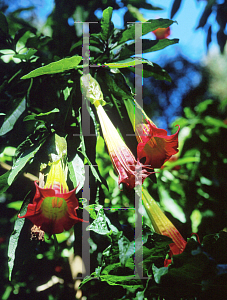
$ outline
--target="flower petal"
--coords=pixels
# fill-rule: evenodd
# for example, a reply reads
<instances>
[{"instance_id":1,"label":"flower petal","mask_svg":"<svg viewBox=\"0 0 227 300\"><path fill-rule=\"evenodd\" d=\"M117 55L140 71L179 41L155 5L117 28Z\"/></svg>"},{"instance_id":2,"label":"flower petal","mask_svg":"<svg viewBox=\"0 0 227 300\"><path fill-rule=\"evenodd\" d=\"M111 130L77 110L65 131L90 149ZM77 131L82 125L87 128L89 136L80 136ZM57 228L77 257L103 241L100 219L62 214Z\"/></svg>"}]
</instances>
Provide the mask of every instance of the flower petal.
<instances>
[{"instance_id":1,"label":"flower petal","mask_svg":"<svg viewBox=\"0 0 227 300\"><path fill-rule=\"evenodd\" d=\"M144 157L146 158L145 165L149 165L153 168L160 168L170 157L178 152L178 135L180 127L177 125L179 127L176 133L172 135L168 136L166 130L157 128L151 123L146 119L150 128L149 130L149 134L146 133L141 136L142 142L139 143L137 149L137 154L139 161Z\"/></svg>"}]
</instances>

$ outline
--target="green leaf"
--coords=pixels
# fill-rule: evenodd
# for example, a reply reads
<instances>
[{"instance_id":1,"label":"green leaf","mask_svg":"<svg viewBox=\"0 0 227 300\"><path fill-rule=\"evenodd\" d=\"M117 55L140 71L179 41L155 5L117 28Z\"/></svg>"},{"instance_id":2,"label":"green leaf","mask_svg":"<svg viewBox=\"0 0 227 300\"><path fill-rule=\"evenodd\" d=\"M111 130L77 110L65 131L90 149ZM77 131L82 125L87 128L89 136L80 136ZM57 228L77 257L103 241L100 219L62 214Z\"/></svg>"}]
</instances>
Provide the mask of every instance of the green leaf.
<instances>
[{"instance_id":1,"label":"green leaf","mask_svg":"<svg viewBox=\"0 0 227 300\"><path fill-rule=\"evenodd\" d=\"M13 129L14 126L16 122L23 112L25 111L26 107L26 99L24 98L19 104L17 108L13 111L13 113L8 116L5 117L5 120L0 129L0 136L4 135Z\"/></svg>"},{"instance_id":2,"label":"green leaf","mask_svg":"<svg viewBox=\"0 0 227 300\"><path fill-rule=\"evenodd\" d=\"M70 70L77 67L80 62L81 62L82 58L81 56L72 56L74 57L65 58L60 60L56 62L53 62L47 65L36 69L25 75L20 79L27 79L32 78L43 75L47 74L51 74L60 73L65 71Z\"/></svg>"},{"instance_id":3,"label":"green leaf","mask_svg":"<svg viewBox=\"0 0 227 300\"><path fill-rule=\"evenodd\" d=\"M200 157L182 157L184 158L180 158L173 162L169 161L167 161L164 165L164 170L170 170L176 166L184 165L184 164L197 162L198 164L200 161Z\"/></svg>"},{"instance_id":4,"label":"green leaf","mask_svg":"<svg viewBox=\"0 0 227 300\"><path fill-rule=\"evenodd\" d=\"M13 202L9 203L8 202L7 207L10 208L17 210L21 210L20 209L22 205L23 201L15 201Z\"/></svg>"},{"instance_id":5,"label":"green leaf","mask_svg":"<svg viewBox=\"0 0 227 300\"><path fill-rule=\"evenodd\" d=\"M35 155L43 144L45 140L41 141L40 142L38 145L34 145L28 149L17 159L12 168L10 171L9 176L7 182L9 186L12 184L16 176L22 171L25 166Z\"/></svg>"},{"instance_id":6,"label":"green leaf","mask_svg":"<svg viewBox=\"0 0 227 300\"><path fill-rule=\"evenodd\" d=\"M143 63L143 74L142 72L143 77L147 78L152 76L153 77L157 80L165 80L169 82L173 81L171 79L171 78L168 73L157 64L155 63L149 62L151 61L144 60ZM130 71L135 72L135 68L133 67L129 67Z\"/></svg>"},{"instance_id":7,"label":"green leaf","mask_svg":"<svg viewBox=\"0 0 227 300\"><path fill-rule=\"evenodd\" d=\"M12 158L15 154L16 148L14 147L8 146L7 148L6 146L2 153L4 155L8 156L12 156Z\"/></svg>"},{"instance_id":8,"label":"green leaf","mask_svg":"<svg viewBox=\"0 0 227 300\"><path fill-rule=\"evenodd\" d=\"M18 217L17 220L16 219L13 232L11 235L9 240L8 255L8 259L9 275L9 279L11 282L11 278L14 265L15 261L15 255L19 239L21 231L23 227L25 220L25 218L19 219ZM30 199L28 198L29 199L25 200L21 208L20 213L22 216L26 214L28 204L29 204Z\"/></svg>"},{"instance_id":9,"label":"green leaf","mask_svg":"<svg viewBox=\"0 0 227 300\"><path fill-rule=\"evenodd\" d=\"M159 284L161 280L161 277L166 274L168 273L168 267L164 267L158 268L153 264L152 266L152 270L154 275L154 279L157 284Z\"/></svg>"},{"instance_id":10,"label":"green leaf","mask_svg":"<svg viewBox=\"0 0 227 300\"><path fill-rule=\"evenodd\" d=\"M2 36L1 31L6 35L8 35L8 24L7 20L5 16L1 11L0 14L0 36L1 34Z\"/></svg>"},{"instance_id":11,"label":"green leaf","mask_svg":"<svg viewBox=\"0 0 227 300\"><path fill-rule=\"evenodd\" d=\"M106 63L103 65L107 66L112 69L118 68L122 68L133 67L137 65L139 65L143 63L147 63L147 60L146 60L139 58L127 58L127 59L119 61L112 63Z\"/></svg>"},{"instance_id":12,"label":"green leaf","mask_svg":"<svg viewBox=\"0 0 227 300\"><path fill-rule=\"evenodd\" d=\"M38 51L35 49L29 49L28 51L22 54L16 54L12 57L17 58L23 60L27 60L27 61Z\"/></svg>"},{"instance_id":13,"label":"green leaf","mask_svg":"<svg viewBox=\"0 0 227 300\"><path fill-rule=\"evenodd\" d=\"M82 187L83 187L85 180L85 171L84 164L82 160L77 153L76 155L72 161L68 164L69 171L69 175L72 182L73 182L74 188L77 187L76 192L77 194Z\"/></svg>"},{"instance_id":14,"label":"green leaf","mask_svg":"<svg viewBox=\"0 0 227 300\"><path fill-rule=\"evenodd\" d=\"M45 120L47 115L48 117L50 114L60 112L60 110L56 108L52 109L54 110L45 113L35 114L26 116L23 120L23 121L38 120Z\"/></svg>"},{"instance_id":15,"label":"green leaf","mask_svg":"<svg viewBox=\"0 0 227 300\"><path fill-rule=\"evenodd\" d=\"M164 19L160 18L160 19L149 20L145 23L142 24L142 35L144 35L159 28L166 28L170 26L172 24L176 22L168 19ZM134 24L130 26L125 30L121 33L121 37L118 43L119 44L125 43L126 41L135 39L135 34L136 26L138 26L139 25Z\"/></svg>"},{"instance_id":16,"label":"green leaf","mask_svg":"<svg viewBox=\"0 0 227 300\"><path fill-rule=\"evenodd\" d=\"M113 23L111 21L113 8L111 7L107 7L103 12L103 16L101 20L101 37L103 41L107 41L109 38L114 27Z\"/></svg>"},{"instance_id":17,"label":"green leaf","mask_svg":"<svg viewBox=\"0 0 227 300\"><path fill-rule=\"evenodd\" d=\"M171 82L171 78L165 70L161 68L158 64L153 63L145 59L136 57L137 58L130 58L112 63L108 63L104 64L104 65L109 67L113 69L118 68L129 68L131 72L132 71L135 72L135 66L138 65L143 64L143 77L148 77L152 76L156 79L161 80L166 80L170 82Z\"/></svg>"},{"instance_id":18,"label":"green leaf","mask_svg":"<svg viewBox=\"0 0 227 300\"><path fill-rule=\"evenodd\" d=\"M166 39L154 40L142 39L142 49L141 53L146 53L157 51L163 49L168 46L175 44L179 42L179 39ZM135 42L129 44L125 44L119 54L119 59L125 59L131 56L135 55ZM136 53L139 54L141 54L140 53Z\"/></svg>"},{"instance_id":19,"label":"green leaf","mask_svg":"<svg viewBox=\"0 0 227 300\"><path fill-rule=\"evenodd\" d=\"M60 135L54 134L55 144L56 151L58 155L59 158L64 158L67 154L67 143L65 138L63 137L58 136Z\"/></svg>"},{"instance_id":20,"label":"green leaf","mask_svg":"<svg viewBox=\"0 0 227 300\"><path fill-rule=\"evenodd\" d=\"M87 210L89 213L90 217L94 219L95 220L97 216L95 211L99 211L102 207L101 205L93 204L89 205L82 207Z\"/></svg>"},{"instance_id":21,"label":"green leaf","mask_svg":"<svg viewBox=\"0 0 227 300\"><path fill-rule=\"evenodd\" d=\"M104 77L104 81L108 87L108 88L115 98L122 99L134 98L133 97L133 95L131 89L126 82L124 75L120 72L115 73L111 71L115 71L117 69L112 69L114 70L109 70L112 72L106 72Z\"/></svg>"},{"instance_id":22,"label":"green leaf","mask_svg":"<svg viewBox=\"0 0 227 300\"><path fill-rule=\"evenodd\" d=\"M7 172L0 176L0 194L3 193L9 188L8 179L10 172L11 171L7 171Z\"/></svg>"},{"instance_id":23,"label":"green leaf","mask_svg":"<svg viewBox=\"0 0 227 300\"><path fill-rule=\"evenodd\" d=\"M227 124L224 123L223 120L217 119L210 116L206 116L205 118L206 126L208 125L211 126L220 127L227 128Z\"/></svg>"},{"instance_id":24,"label":"green leaf","mask_svg":"<svg viewBox=\"0 0 227 300\"><path fill-rule=\"evenodd\" d=\"M102 235L106 235L110 233L110 231L107 226L106 216L105 215L103 209L100 209L98 212L98 213L95 220L85 229L87 230L91 230L97 233Z\"/></svg>"},{"instance_id":25,"label":"green leaf","mask_svg":"<svg viewBox=\"0 0 227 300\"><path fill-rule=\"evenodd\" d=\"M213 104L215 102L211 99L208 99L200 103L195 107L195 111L198 113L202 113L207 110L209 105Z\"/></svg>"}]
</instances>

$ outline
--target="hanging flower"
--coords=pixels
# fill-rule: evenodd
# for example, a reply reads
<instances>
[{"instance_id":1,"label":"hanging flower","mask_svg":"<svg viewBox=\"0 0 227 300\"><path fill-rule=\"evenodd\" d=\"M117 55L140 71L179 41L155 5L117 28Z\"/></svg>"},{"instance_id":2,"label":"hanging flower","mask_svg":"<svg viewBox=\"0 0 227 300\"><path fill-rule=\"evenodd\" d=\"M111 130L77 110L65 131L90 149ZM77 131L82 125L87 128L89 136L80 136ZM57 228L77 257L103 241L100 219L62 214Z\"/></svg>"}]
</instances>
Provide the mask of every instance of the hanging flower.
<instances>
[{"instance_id":1,"label":"hanging flower","mask_svg":"<svg viewBox=\"0 0 227 300\"><path fill-rule=\"evenodd\" d=\"M46 182L44 188L39 187L35 181L36 191L33 201L33 203L28 205L27 211L25 215L23 216L18 215L19 218L25 218L29 219L32 223L50 235L55 234L61 233L65 230L69 230L74 224L83 220L77 217L76 209L78 209L79 205L78 201L75 195L76 188L71 191L70 192L66 183L65 177L62 166L61 160L60 159L51 164L50 171L48 174Z\"/></svg>"},{"instance_id":2,"label":"hanging flower","mask_svg":"<svg viewBox=\"0 0 227 300\"><path fill-rule=\"evenodd\" d=\"M146 168L143 165L143 164L136 160L134 156L121 137L101 105L105 105L105 101L103 99L103 95L100 87L97 81L89 74L81 76L81 88L85 96L91 103L95 105L97 113L99 119L103 134L108 150L112 163L115 169L119 176L118 184L124 183L128 189L131 189L137 185L142 184L146 177L148 177L152 172L148 172Z\"/></svg>"},{"instance_id":3,"label":"hanging flower","mask_svg":"<svg viewBox=\"0 0 227 300\"><path fill-rule=\"evenodd\" d=\"M156 30L152 31L156 37L157 40L164 39L170 36L171 33L170 28L171 27L166 27L168 28L157 28Z\"/></svg>"},{"instance_id":4,"label":"hanging flower","mask_svg":"<svg viewBox=\"0 0 227 300\"><path fill-rule=\"evenodd\" d=\"M156 202L147 191L148 190L143 189L142 200L143 200L143 204L150 219L153 227L156 233L170 237L172 239L173 243L169 244L170 250L170 254L169 252L170 259L166 259L164 263L164 266L168 266L169 263L171 263L171 257L174 255L181 254L184 250L186 246L187 243L181 235L180 233L172 223L165 215L162 211L158 204Z\"/></svg>"},{"instance_id":5,"label":"hanging flower","mask_svg":"<svg viewBox=\"0 0 227 300\"><path fill-rule=\"evenodd\" d=\"M131 189L137 185L142 184L146 177L150 175L153 172L148 172L140 162L136 160L134 156L130 150L126 145L120 136L117 130L112 123L99 101L95 101L95 105L102 130L105 141L114 167L119 176L118 184L124 183L127 188Z\"/></svg>"},{"instance_id":6,"label":"hanging flower","mask_svg":"<svg viewBox=\"0 0 227 300\"><path fill-rule=\"evenodd\" d=\"M138 143L137 152L137 157L139 161L144 157L146 158L145 165L149 165L153 168L160 168L164 163L170 159L170 157L178 152L178 139L179 127L175 134L168 136L166 130L157 128L157 126L150 120L146 114L135 100L133 101L129 99L125 100L125 104L127 111L135 132Z\"/></svg>"}]
</instances>

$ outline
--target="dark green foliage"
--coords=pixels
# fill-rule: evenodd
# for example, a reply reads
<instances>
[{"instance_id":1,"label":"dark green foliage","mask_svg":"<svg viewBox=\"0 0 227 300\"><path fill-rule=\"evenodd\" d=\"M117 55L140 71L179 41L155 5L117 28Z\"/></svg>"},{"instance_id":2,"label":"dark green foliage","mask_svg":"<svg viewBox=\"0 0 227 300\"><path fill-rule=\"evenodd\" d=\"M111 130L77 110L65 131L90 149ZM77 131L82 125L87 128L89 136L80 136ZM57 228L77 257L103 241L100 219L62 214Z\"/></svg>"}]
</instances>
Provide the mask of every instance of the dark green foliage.
<instances>
[{"instance_id":1,"label":"dark green foliage","mask_svg":"<svg viewBox=\"0 0 227 300\"><path fill-rule=\"evenodd\" d=\"M0 128L1 143L0 150L0 207L1 215L0 224L1 284L1 295L3 300L26 299L76 299L75 278L83 272L73 264L73 253L79 256L83 255L82 240L82 224L76 224L74 230L75 238L72 229L52 237L45 237L45 241L31 239L31 221L17 218L19 210L22 216L36 193L32 175L37 179L40 169L46 177L51 154L62 154L62 159L68 170L67 182L70 190L77 187L76 194L81 203L77 212L80 219L89 212L91 224L87 228L90 233L90 246L91 268L79 286L88 300L104 299L129 300L198 298L205 300L208 294L225 293L227 267L226 248L226 232L215 233L227 227L226 219L226 135L225 110L214 100L201 101L201 95L192 98L190 94L181 103L185 113L173 124L179 124L186 133L181 145L179 156L176 161L167 163L165 167L145 181L144 185L165 210L168 216L186 240L194 227L203 240L201 245L191 237L183 254L173 257L172 263L168 268L163 265L169 251L170 238L157 234L150 229L150 221L144 211L142 238L135 239L135 194L118 187L117 180L102 134L95 108L83 97L80 85L80 79L87 67L83 64L82 49L83 43L82 24L68 25L68 19L72 17L82 22L99 22L90 24L89 51L89 71L100 87L106 104L104 109L132 152L136 156L137 142L124 105L125 100L134 98L134 76L136 66L143 67L144 93L153 94L152 105L145 105L149 116L156 116L151 107L159 107L164 117L163 107L155 101L155 92L163 99L163 92L171 105L170 85L182 84L183 75L143 58L135 57L136 24L127 25L124 29L115 29L112 20L112 13L125 4L125 19L135 21L126 8L128 4L138 8L157 10L162 9L145 1L60 1L55 0L55 10L49 16L45 25L47 35L36 29L32 21L21 19L21 12L33 11L32 7L17 10L7 14L0 13L0 76L0 95L1 99ZM217 7L217 21L220 27L217 36L219 45L223 51L225 36L225 3L216 5L216 1L209 1L206 10L199 23L199 27L205 27L212 10ZM147 40L142 38L142 52L147 53L160 50L178 43L178 39ZM142 36L156 29L170 27L175 21L167 19L152 19L142 24ZM83 130L83 108L88 112L90 135ZM182 1L174 1L172 17L178 10ZM99 20L94 13L98 9L103 10L103 17ZM210 26L208 32L207 45L211 43L212 31ZM67 141L67 153L62 150L61 140ZM85 195L83 187L89 181L89 195ZM187 62L183 61L182 71L186 73ZM85 178L85 170L89 166L89 178ZM155 83L152 87L148 80L151 76ZM13 154L7 151L8 146L14 150ZM200 94L207 89L204 84ZM137 276L142 268L142 277ZM25 199L20 210L21 199ZM193 70L200 71L196 65ZM158 91L158 79L161 87Z\"/></svg>"}]
</instances>

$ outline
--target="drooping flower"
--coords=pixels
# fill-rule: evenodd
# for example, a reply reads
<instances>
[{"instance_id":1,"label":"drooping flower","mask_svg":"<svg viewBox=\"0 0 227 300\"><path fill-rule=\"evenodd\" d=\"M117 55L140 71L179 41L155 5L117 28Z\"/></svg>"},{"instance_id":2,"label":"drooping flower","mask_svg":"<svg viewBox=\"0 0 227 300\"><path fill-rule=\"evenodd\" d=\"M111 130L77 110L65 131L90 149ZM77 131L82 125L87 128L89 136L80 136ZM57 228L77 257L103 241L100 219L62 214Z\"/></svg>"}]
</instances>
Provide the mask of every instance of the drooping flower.
<instances>
[{"instance_id":1,"label":"drooping flower","mask_svg":"<svg viewBox=\"0 0 227 300\"><path fill-rule=\"evenodd\" d=\"M187 242L184 239L180 233L172 223L166 216L161 209L154 199L151 196L146 189L143 189L142 197L143 203L143 204L150 219L153 227L156 233L170 237L172 239L173 243L169 244L170 249L170 253L169 254L170 258L174 255L181 254L184 250L186 246ZM169 260L167 259L164 264L164 266L168 266L169 263L171 263L171 259Z\"/></svg>"},{"instance_id":2,"label":"drooping flower","mask_svg":"<svg viewBox=\"0 0 227 300\"><path fill-rule=\"evenodd\" d=\"M152 172L148 172L146 168L138 161L136 159L119 134L117 130L102 107L105 103L101 89L97 81L89 74L82 76L81 81L82 89L85 94L87 99L89 99L91 103L95 105L97 113L99 119L103 134L104 139L106 143L111 160L114 167L119 176L118 184L124 183L128 189L131 189L137 185L142 184L146 177L148 177Z\"/></svg>"},{"instance_id":3,"label":"drooping flower","mask_svg":"<svg viewBox=\"0 0 227 300\"><path fill-rule=\"evenodd\" d=\"M78 201L75 195L76 188L71 191L70 192L66 183L65 177L62 166L61 160L57 160L51 164L50 170L47 176L46 184L45 184L44 188L39 187L35 181L36 191L33 201L33 203L28 205L27 211L25 215L23 216L18 215L19 218L25 218L29 219L32 223L50 235L55 234L61 233L65 230L69 230L74 224L83 220L77 217L76 209L78 209L79 205Z\"/></svg>"},{"instance_id":4,"label":"drooping flower","mask_svg":"<svg viewBox=\"0 0 227 300\"><path fill-rule=\"evenodd\" d=\"M170 27L166 27L168 28L157 28L156 30L152 31L156 37L157 40L164 39L166 38L171 34Z\"/></svg>"},{"instance_id":5,"label":"drooping flower","mask_svg":"<svg viewBox=\"0 0 227 300\"><path fill-rule=\"evenodd\" d=\"M95 105L102 130L105 141L114 167L119 176L118 184L124 183L127 188L131 189L137 185L142 184L146 177L150 175L153 172L148 172L140 162L136 160L134 156L130 150L126 145L106 113L99 101L95 101ZM141 177L141 182L139 181Z\"/></svg>"},{"instance_id":6,"label":"drooping flower","mask_svg":"<svg viewBox=\"0 0 227 300\"><path fill-rule=\"evenodd\" d=\"M153 168L160 168L170 157L178 152L178 139L179 127L175 134L168 136L166 130L158 128L148 117L146 114L135 100L128 99L124 101L127 111L135 132L138 143L137 152L137 157L139 161L144 157L146 158L145 165L149 165Z\"/></svg>"}]
</instances>

